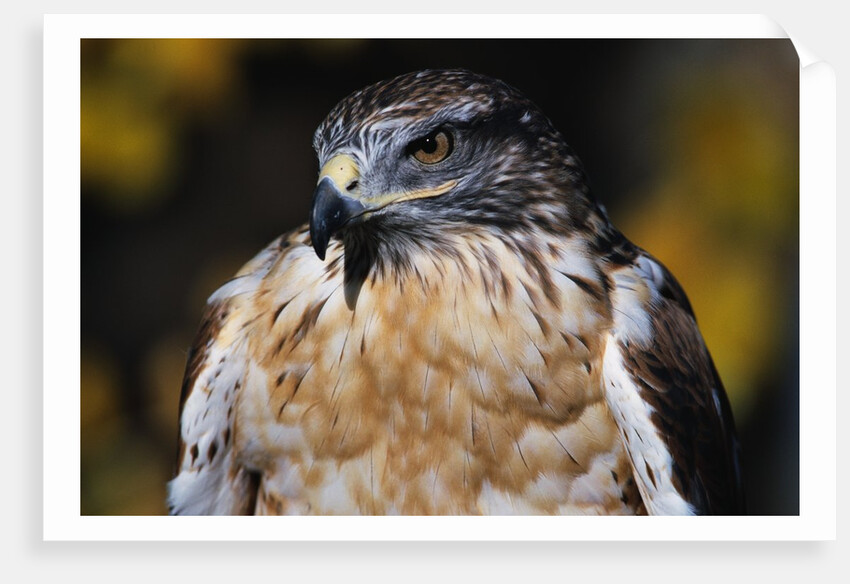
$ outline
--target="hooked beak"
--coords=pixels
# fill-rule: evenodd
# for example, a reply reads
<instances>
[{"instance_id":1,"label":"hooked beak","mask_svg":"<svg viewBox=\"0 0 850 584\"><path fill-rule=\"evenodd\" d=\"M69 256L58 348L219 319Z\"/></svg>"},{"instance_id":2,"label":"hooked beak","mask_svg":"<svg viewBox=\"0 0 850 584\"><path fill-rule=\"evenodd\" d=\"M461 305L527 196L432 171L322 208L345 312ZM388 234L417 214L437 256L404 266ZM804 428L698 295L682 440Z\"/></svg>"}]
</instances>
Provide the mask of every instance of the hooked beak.
<instances>
[{"instance_id":1,"label":"hooked beak","mask_svg":"<svg viewBox=\"0 0 850 584\"><path fill-rule=\"evenodd\" d=\"M366 208L356 197L358 192L356 185L360 173L353 159L346 155L337 155L327 162L320 172L318 184L314 192L310 220L310 231L313 247L320 259L324 260L329 239L352 218L364 212ZM353 195L344 194L343 189Z\"/></svg>"},{"instance_id":2,"label":"hooked beak","mask_svg":"<svg viewBox=\"0 0 850 584\"><path fill-rule=\"evenodd\" d=\"M325 177L320 180L314 193L310 221L310 231L313 247L320 259L324 260L329 238L355 216L363 213L366 209L361 202L346 195L341 192L331 178Z\"/></svg>"}]
</instances>

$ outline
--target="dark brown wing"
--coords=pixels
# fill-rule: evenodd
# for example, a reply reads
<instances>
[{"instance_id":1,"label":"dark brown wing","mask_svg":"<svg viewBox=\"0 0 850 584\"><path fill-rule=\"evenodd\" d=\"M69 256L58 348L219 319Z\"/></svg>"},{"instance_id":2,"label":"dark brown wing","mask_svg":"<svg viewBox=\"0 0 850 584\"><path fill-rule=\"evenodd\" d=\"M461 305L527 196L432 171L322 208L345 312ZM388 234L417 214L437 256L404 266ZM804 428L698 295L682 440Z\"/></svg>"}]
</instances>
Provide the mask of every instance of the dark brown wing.
<instances>
[{"instance_id":1,"label":"dark brown wing","mask_svg":"<svg viewBox=\"0 0 850 584\"><path fill-rule=\"evenodd\" d=\"M609 401L629 452L642 495L651 513L681 513L735 515L745 512L739 446L728 399L682 288L661 264L646 254L640 254L632 265L621 268L614 278L613 305L616 325L609 340L605 358L605 375Z\"/></svg>"}]
</instances>

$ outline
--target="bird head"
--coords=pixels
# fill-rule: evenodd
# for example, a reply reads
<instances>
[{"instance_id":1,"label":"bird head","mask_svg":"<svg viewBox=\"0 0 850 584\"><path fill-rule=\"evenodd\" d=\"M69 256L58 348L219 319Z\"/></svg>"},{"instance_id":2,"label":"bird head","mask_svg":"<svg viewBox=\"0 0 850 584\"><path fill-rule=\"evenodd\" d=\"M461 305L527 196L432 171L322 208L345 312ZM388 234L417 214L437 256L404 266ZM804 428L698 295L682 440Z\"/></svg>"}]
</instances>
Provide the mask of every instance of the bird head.
<instances>
[{"instance_id":1,"label":"bird head","mask_svg":"<svg viewBox=\"0 0 850 584\"><path fill-rule=\"evenodd\" d=\"M449 231L481 227L505 234L536 229L562 230L591 208L580 163L544 114L520 92L501 81L462 70L426 70L383 81L353 93L336 105L315 132L313 144L319 158L320 170L310 217L310 232L315 251L322 260L332 235L349 230L387 240L391 234L395 241L437 241Z\"/></svg>"}]
</instances>

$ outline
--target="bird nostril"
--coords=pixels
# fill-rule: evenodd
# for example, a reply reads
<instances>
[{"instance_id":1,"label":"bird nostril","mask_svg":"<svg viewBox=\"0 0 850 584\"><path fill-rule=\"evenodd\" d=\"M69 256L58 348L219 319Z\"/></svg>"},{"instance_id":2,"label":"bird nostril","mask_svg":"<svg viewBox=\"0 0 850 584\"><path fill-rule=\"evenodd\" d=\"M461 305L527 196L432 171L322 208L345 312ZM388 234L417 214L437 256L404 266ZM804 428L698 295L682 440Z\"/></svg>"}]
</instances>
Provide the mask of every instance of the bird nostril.
<instances>
[{"instance_id":1,"label":"bird nostril","mask_svg":"<svg viewBox=\"0 0 850 584\"><path fill-rule=\"evenodd\" d=\"M349 192L352 191L357 188L358 184L359 184L358 180L353 180L352 182L348 184L346 188Z\"/></svg>"}]
</instances>

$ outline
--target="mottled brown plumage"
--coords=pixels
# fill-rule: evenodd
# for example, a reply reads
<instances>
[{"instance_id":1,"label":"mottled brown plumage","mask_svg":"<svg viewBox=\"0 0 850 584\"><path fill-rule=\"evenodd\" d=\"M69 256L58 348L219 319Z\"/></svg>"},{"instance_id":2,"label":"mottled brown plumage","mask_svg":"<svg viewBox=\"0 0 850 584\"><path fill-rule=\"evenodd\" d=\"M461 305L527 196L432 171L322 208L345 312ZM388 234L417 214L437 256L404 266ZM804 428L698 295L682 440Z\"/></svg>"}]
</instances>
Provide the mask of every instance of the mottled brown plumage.
<instances>
[{"instance_id":1,"label":"mottled brown plumage","mask_svg":"<svg viewBox=\"0 0 850 584\"><path fill-rule=\"evenodd\" d=\"M314 144L322 167L309 225L272 243L212 296L187 368L182 397L180 470L168 489L171 513L342 514L637 514L740 513L742 506L737 444L728 403L683 291L663 266L619 234L589 194L580 164L556 130L532 103L504 83L463 71L430 71L406 75L367 88L341 101L317 130Z\"/></svg>"}]
</instances>

